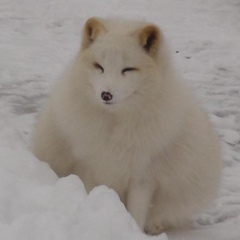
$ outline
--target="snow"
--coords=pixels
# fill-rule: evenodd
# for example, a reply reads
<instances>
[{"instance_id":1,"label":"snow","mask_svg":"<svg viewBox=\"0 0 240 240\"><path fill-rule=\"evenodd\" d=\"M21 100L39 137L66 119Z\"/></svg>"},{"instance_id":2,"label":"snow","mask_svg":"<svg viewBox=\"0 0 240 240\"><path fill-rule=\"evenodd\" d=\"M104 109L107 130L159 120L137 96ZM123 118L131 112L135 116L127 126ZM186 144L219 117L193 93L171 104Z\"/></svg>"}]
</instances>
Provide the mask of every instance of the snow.
<instances>
[{"instance_id":1,"label":"snow","mask_svg":"<svg viewBox=\"0 0 240 240\"><path fill-rule=\"evenodd\" d=\"M53 240L80 239L92 240L121 239L142 240L146 239L169 240L240 240L240 66L239 62L240 50L240 0L213 0L209 1L197 0L171 0L133 0L99 1L69 0L33 0L0 0L0 7L0 239L8 240L49 239ZM130 216L114 191L103 186L97 187L88 196L80 179L73 175L59 179L47 164L37 160L31 152L31 133L36 116L56 80L76 53L79 47L82 27L87 18L93 16L117 16L144 19L159 24L169 40L178 71L193 89L208 112L222 141L225 167L219 196L209 209L196 216L192 228L169 232L164 235L154 237L143 234Z\"/></svg>"},{"instance_id":2,"label":"snow","mask_svg":"<svg viewBox=\"0 0 240 240\"><path fill-rule=\"evenodd\" d=\"M46 163L38 161L31 153L26 143L12 123L8 116L14 117L11 113L7 113L7 109L2 106L0 122L1 130L0 137L1 141L0 152L1 152L0 161L0 239L8 240L47 239L55 240L78 239L94 240L101 239L114 239L118 240L123 239L143 240L151 238L142 233L123 205L120 201L118 196L114 191L102 186L93 189L88 196L83 184L77 176L73 175L59 179ZM162 240L167 240L165 234L151 239Z\"/></svg>"}]
</instances>

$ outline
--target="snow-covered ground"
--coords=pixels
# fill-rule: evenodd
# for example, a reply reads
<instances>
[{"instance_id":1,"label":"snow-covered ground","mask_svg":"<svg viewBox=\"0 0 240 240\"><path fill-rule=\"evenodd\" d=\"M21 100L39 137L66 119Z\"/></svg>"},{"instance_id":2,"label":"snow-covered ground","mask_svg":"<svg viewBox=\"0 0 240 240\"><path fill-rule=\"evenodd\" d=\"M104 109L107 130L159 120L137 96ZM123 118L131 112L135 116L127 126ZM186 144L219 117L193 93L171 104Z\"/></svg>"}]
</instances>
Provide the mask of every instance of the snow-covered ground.
<instances>
[{"instance_id":1,"label":"snow-covered ground","mask_svg":"<svg viewBox=\"0 0 240 240\"><path fill-rule=\"evenodd\" d=\"M162 240L166 239L173 240L240 240L240 60L240 0L171 0L117 0L113 1L107 0L40 0L0 0L0 240L33 240L37 239L66 240L142 240L153 239ZM90 16L116 16L145 19L159 24L169 40L178 70L185 80L191 85L210 115L223 143L225 166L223 179L219 197L211 207L197 217L191 229L167 233L167 237L164 235L153 237L142 234L123 206L115 192L103 186L95 188L88 196L79 178L73 175L59 180L47 164L39 161L32 155L30 137L35 117L49 93L54 82L77 51L80 43L81 30L84 23Z\"/></svg>"}]
</instances>

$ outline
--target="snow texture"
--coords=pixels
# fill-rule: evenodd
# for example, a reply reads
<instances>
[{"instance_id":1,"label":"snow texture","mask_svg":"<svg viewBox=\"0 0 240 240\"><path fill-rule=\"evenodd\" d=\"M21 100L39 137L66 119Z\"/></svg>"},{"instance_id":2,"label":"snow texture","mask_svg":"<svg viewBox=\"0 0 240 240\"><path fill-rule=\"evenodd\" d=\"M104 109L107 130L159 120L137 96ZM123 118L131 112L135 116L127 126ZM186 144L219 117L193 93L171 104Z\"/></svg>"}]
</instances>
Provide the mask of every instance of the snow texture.
<instances>
[{"instance_id":1,"label":"snow texture","mask_svg":"<svg viewBox=\"0 0 240 240\"><path fill-rule=\"evenodd\" d=\"M181 0L150 0L118 0L114 1L54 0L0 0L0 7L0 240L35 240L39 239L64 240L74 239L91 240L145 240L149 239L164 240L240 240L240 62L240 0L234 0ZM88 196L80 179L73 175L59 179L47 164L39 161L32 155L30 137L36 115L50 91L55 81L78 50L80 42L82 26L88 17L99 16L106 17L115 16L148 20L161 26L169 41L178 71L191 86L207 110L222 141L225 167L219 196L209 209L196 216L193 226L188 229L171 232L155 237L144 235L130 216L114 191L103 186L97 187Z\"/></svg>"}]
</instances>

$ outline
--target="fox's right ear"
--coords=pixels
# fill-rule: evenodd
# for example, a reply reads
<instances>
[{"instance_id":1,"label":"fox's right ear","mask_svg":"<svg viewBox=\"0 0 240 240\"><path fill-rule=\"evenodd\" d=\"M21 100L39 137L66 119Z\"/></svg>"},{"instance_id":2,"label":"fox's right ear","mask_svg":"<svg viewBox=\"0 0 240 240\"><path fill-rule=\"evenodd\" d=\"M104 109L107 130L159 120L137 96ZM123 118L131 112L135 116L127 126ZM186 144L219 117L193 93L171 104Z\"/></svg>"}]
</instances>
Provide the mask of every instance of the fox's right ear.
<instances>
[{"instance_id":1,"label":"fox's right ear","mask_svg":"<svg viewBox=\"0 0 240 240\"><path fill-rule=\"evenodd\" d=\"M144 27L137 32L138 38L139 38L139 42L141 46L145 51L148 54L153 57L156 57L158 52L159 47L163 39L163 36L159 28L156 26L152 24L151 24Z\"/></svg>"},{"instance_id":2,"label":"fox's right ear","mask_svg":"<svg viewBox=\"0 0 240 240\"><path fill-rule=\"evenodd\" d=\"M106 32L106 29L103 24L100 18L96 18L94 17L89 19L88 19L86 23L85 23L83 35L82 45L82 49L83 49L87 48L90 44L94 42L100 33Z\"/></svg>"}]
</instances>

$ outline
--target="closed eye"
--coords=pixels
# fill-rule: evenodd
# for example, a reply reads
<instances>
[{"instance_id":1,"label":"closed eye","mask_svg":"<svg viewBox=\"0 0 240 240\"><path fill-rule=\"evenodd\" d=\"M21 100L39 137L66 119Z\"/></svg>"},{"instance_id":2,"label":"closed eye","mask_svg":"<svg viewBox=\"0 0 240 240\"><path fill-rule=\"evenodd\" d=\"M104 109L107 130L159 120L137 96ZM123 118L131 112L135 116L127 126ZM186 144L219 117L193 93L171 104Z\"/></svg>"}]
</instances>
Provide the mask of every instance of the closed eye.
<instances>
[{"instance_id":1,"label":"closed eye","mask_svg":"<svg viewBox=\"0 0 240 240\"><path fill-rule=\"evenodd\" d=\"M128 68L124 68L122 71L122 75L123 74L127 72L133 71L137 71L138 69L134 67L126 67Z\"/></svg>"},{"instance_id":2,"label":"closed eye","mask_svg":"<svg viewBox=\"0 0 240 240\"><path fill-rule=\"evenodd\" d=\"M102 73L104 72L104 68L99 64L96 62L95 61L93 65L96 69L99 69L103 72Z\"/></svg>"}]
</instances>

